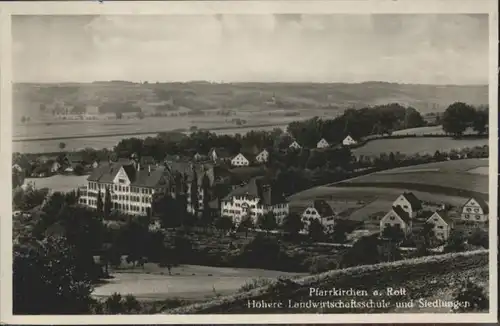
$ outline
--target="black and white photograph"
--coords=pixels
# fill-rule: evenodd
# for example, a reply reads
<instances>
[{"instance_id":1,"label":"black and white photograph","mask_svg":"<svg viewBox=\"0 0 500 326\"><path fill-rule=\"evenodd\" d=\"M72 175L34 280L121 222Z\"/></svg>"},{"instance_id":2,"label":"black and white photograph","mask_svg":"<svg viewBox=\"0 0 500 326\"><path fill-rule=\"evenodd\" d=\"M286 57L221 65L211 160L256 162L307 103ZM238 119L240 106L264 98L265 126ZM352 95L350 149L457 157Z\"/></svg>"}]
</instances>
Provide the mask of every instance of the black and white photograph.
<instances>
[{"instance_id":1,"label":"black and white photograph","mask_svg":"<svg viewBox=\"0 0 500 326\"><path fill-rule=\"evenodd\" d=\"M213 316L262 316L303 314L333 319L355 314L396 316L434 314L433 321L450 316L456 320L496 314L497 298L491 260L497 220L496 179L497 161L497 98L492 96L492 33L489 11L452 13L288 12L232 13L214 8L211 13L160 14L11 14L12 143L12 315L145 315L162 315L166 322L175 315L203 315L206 323Z\"/></svg>"}]
</instances>

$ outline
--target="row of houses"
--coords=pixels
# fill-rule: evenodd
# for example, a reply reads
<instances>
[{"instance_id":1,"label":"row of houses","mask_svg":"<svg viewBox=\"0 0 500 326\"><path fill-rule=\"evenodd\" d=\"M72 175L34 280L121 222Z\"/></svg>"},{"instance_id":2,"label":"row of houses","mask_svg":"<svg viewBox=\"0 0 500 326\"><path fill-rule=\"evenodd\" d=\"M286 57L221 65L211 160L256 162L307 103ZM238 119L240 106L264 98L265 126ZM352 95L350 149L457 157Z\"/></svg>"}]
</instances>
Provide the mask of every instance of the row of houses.
<instances>
[{"instance_id":1,"label":"row of houses","mask_svg":"<svg viewBox=\"0 0 500 326\"><path fill-rule=\"evenodd\" d=\"M380 220L380 229L381 235L388 226L398 226L403 232L405 236L409 235L420 225L427 223L433 225L433 231L436 238L445 241L449 238L451 231L454 227L454 222L447 210L424 211L422 203L412 192L406 192L402 194L393 202L391 210ZM477 198L469 198L460 209L460 220L477 224L482 224L488 222L489 208L487 203L481 199Z\"/></svg>"},{"instance_id":2,"label":"row of houses","mask_svg":"<svg viewBox=\"0 0 500 326\"><path fill-rule=\"evenodd\" d=\"M98 165L98 161L90 162L85 162L81 155L78 153L69 153L65 155L43 155L35 159L30 160L24 155L19 155L13 157L12 170L14 172L20 173L27 177L47 177L54 174L61 173L73 173L79 170L83 171L86 169L94 168Z\"/></svg>"}]
</instances>

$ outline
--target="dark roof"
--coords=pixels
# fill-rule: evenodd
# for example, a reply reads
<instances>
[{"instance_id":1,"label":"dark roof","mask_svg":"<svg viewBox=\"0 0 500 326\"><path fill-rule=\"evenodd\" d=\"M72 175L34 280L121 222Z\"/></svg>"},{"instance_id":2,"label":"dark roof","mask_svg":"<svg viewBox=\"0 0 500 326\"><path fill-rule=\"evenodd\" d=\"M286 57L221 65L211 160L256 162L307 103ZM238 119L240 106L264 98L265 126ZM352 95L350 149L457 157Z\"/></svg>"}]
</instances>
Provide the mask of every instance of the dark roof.
<instances>
[{"instance_id":1,"label":"dark roof","mask_svg":"<svg viewBox=\"0 0 500 326\"><path fill-rule=\"evenodd\" d=\"M271 186L267 180L263 177L257 177L251 179L248 183L242 186L237 188L224 198L224 200L228 200L233 197L238 196L246 196L254 198L259 198L261 204L268 205L275 205L281 203L285 203L286 199L284 195L277 190L273 191Z\"/></svg>"},{"instance_id":2,"label":"dark roof","mask_svg":"<svg viewBox=\"0 0 500 326\"><path fill-rule=\"evenodd\" d=\"M318 199L319 200L314 200L313 206L322 218L323 217L327 217L335 215L333 210L329 204L324 200Z\"/></svg>"},{"instance_id":3,"label":"dark roof","mask_svg":"<svg viewBox=\"0 0 500 326\"><path fill-rule=\"evenodd\" d=\"M410 222L410 218L409 214L405 211L404 211L402 207L398 206L393 206L392 209L405 223L409 223Z\"/></svg>"},{"instance_id":4,"label":"dark roof","mask_svg":"<svg viewBox=\"0 0 500 326\"><path fill-rule=\"evenodd\" d=\"M406 192L402 194L408 201L412 207L413 209L418 210L422 208L422 205L420 200L411 192Z\"/></svg>"},{"instance_id":5,"label":"dark roof","mask_svg":"<svg viewBox=\"0 0 500 326\"><path fill-rule=\"evenodd\" d=\"M71 163L74 163L83 162L83 156L79 153L69 153L66 155L66 159Z\"/></svg>"},{"instance_id":6,"label":"dark roof","mask_svg":"<svg viewBox=\"0 0 500 326\"><path fill-rule=\"evenodd\" d=\"M163 167L158 167L144 168L138 171L133 164L109 163L105 163L93 170L91 174L87 179L89 181L103 183L112 183L116 175L121 168L123 168L131 182L131 186L148 187L154 187L166 185L165 170Z\"/></svg>"},{"instance_id":7,"label":"dark roof","mask_svg":"<svg viewBox=\"0 0 500 326\"><path fill-rule=\"evenodd\" d=\"M485 215L489 213L489 207L487 203L483 200L480 198L469 198L471 199L467 200L466 204L472 199L473 199L479 204L482 209Z\"/></svg>"},{"instance_id":8,"label":"dark roof","mask_svg":"<svg viewBox=\"0 0 500 326\"><path fill-rule=\"evenodd\" d=\"M211 148L208 154L209 155L211 155L214 150L218 158L227 158L231 157L231 155L228 151L223 148Z\"/></svg>"},{"instance_id":9,"label":"dark roof","mask_svg":"<svg viewBox=\"0 0 500 326\"><path fill-rule=\"evenodd\" d=\"M212 185L214 181L216 176L214 166L209 163L202 163L182 162L167 162L166 165L166 169L170 174L177 173L184 174L188 176L188 181L192 181L195 172L198 179L198 183L200 186L205 174L209 177L210 183Z\"/></svg>"}]
</instances>

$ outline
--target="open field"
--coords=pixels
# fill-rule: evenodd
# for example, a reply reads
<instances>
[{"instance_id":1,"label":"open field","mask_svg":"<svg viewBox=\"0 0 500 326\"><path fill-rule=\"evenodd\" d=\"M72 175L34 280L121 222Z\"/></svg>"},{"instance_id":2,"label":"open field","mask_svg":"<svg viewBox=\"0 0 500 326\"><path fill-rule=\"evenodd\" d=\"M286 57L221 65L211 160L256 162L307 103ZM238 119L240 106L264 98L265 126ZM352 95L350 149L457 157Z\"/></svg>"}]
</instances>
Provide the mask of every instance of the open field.
<instances>
[{"instance_id":1,"label":"open field","mask_svg":"<svg viewBox=\"0 0 500 326\"><path fill-rule=\"evenodd\" d=\"M50 140L34 140L18 142L13 142L13 151L21 153L50 153L60 151L59 146L60 142L64 142L66 145L65 150L77 150L88 147L97 149L108 148L112 148L118 144L123 139L135 137L136 138L156 137L157 133L146 133L127 136L118 136L114 135L90 138L86 137L60 140L56 139ZM225 129L215 130L211 131L218 134L244 134L253 130L271 130L275 128L279 128L286 129L286 125L277 124L272 126L254 127L244 127L244 126Z\"/></svg>"},{"instance_id":2,"label":"open field","mask_svg":"<svg viewBox=\"0 0 500 326\"><path fill-rule=\"evenodd\" d=\"M160 104L170 102L174 104L172 109L186 108L190 110L215 109L254 110L258 108L270 109L307 110L327 107L332 108L352 107L357 108L373 105L392 103L398 103L415 108L423 113L442 111L453 102L460 101L475 105L488 104L488 85L470 85L466 86L452 85L418 85L377 82L349 83L214 83L207 82L161 83L104 82L84 83L37 84L17 83L13 85L13 97L15 121L23 115L34 116L41 113L39 107L41 103L49 105L57 101L69 103L83 103L99 106L103 101L133 103L145 111L153 110ZM273 96L277 100L271 104Z\"/></svg>"},{"instance_id":3,"label":"open field","mask_svg":"<svg viewBox=\"0 0 500 326\"><path fill-rule=\"evenodd\" d=\"M487 175L467 173L469 170L480 167L488 167L489 163L488 159L469 159L465 160L461 160L440 162L384 171L363 176L341 182L335 185L336 187L345 186L359 187L357 186L401 188L404 187L409 190L417 190L424 191L422 186L428 186L428 192L439 192L445 194L456 195L456 191L450 189L460 190L464 191L464 196L468 196L465 192L472 192L488 194L489 180ZM422 169L434 169L432 170L422 171ZM445 188L450 188L449 192Z\"/></svg>"},{"instance_id":4,"label":"open field","mask_svg":"<svg viewBox=\"0 0 500 326\"><path fill-rule=\"evenodd\" d=\"M319 198L326 200L337 214L339 213L350 220L366 222L364 228L369 228L373 221L370 220L370 216L379 213L389 211L394 201L405 189L397 188L357 187L344 187L322 186L309 189L289 197L290 203L290 210L301 214L306 206ZM439 204L446 203L456 207L464 204L468 198L426 192L412 191L418 198L426 202Z\"/></svg>"},{"instance_id":5,"label":"open field","mask_svg":"<svg viewBox=\"0 0 500 326\"><path fill-rule=\"evenodd\" d=\"M439 255L380 264L360 266L344 269L329 271L321 274L295 279L287 283L276 284L252 290L251 291L165 311L166 314L207 314L228 313L232 314L243 313L251 314L264 313L378 313L401 312L405 310L396 308L396 302L423 299L432 300L438 298L444 300L451 300L454 296L453 292L469 277L473 276L478 284L488 288L489 280L488 265L489 257L487 249L469 252ZM367 291L365 296L333 295L327 295L319 297L310 296L310 288L331 289L345 289L354 288ZM340 301L351 304L352 300L367 302L384 300L389 305L383 308L369 307L348 308L344 306L329 306L320 303ZM255 308L248 308L248 300L279 300L283 303L281 307ZM405 296L391 296L388 292L388 288L397 289L404 288L407 292ZM440 307L425 311L418 310L418 312L449 313L451 309ZM289 302L312 302L309 307L291 307ZM379 294L373 294L372 290L379 290Z\"/></svg>"},{"instance_id":6,"label":"open field","mask_svg":"<svg viewBox=\"0 0 500 326\"><path fill-rule=\"evenodd\" d=\"M419 137L415 138L387 139L379 139L367 142L366 144L360 147L353 149L353 153L358 156L361 155L369 156L374 155L378 155L382 153L397 152L404 154L413 154L417 153L421 154L434 154L436 150L443 151L448 151L455 149L471 148L477 146L489 145L489 141L487 138L477 139L463 139L459 140L446 137L438 137L434 138L426 137Z\"/></svg>"},{"instance_id":7,"label":"open field","mask_svg":"<svg viewBox=\"0 0 500 326\"><path fill-rule=\"evenodd\" d=\"M26 178L23 184L34 184L36 188L48 188L52 190L52 191L67 192L74 190L79 187L87 184L87 175L80 176L68 175L69 176L61 175L55 175L50 177L44 178Z\"/></svg>"},{"instance_id":8,"label":"open field","mask_svg":"<svg viewBox=\"0 0 500 326\"><path fill-rule=\"evenodd\" d=\"M255 278L261 278L274 279L280 276L289 277L294 277L302 274L266 270L252 269L214 267L191 265L183 265L172 268L172 276L168 275L168 269L160 268L153 264L145 264L145 271L138 267L134 270L126 272L119 272L113 273L114 278L96 288L93 295L97 297L107 297L116 292L123 295L132 294L140 300L159 300L173 298L177 298L193 300L200 300L233 293L239 290L242 285Z\"/></svg>"},{"instance_id":9,"label":"open field","mask_svg":"<svg viewBox=\"0 0 500 326\"><path fill-rule=\"evenodd\" d=\"M487 159L468 159L425 164L415 166L399 168L383 171L343 181L332 185L315 187L293 195L289 197L290 210L301 214L305 208L316 199L322 199L327 201L336 213L351 220L364 221L366 228L370 228L374 222L369 218L376 214L381 214L388 211L396 198L404 191L412 191L417 197L425 202L432 203L437 205L445 203L458 208L465 203L472 192L481 193L483 198L487 200L488 188L488 176L480 173L471 173L470 170L482 169L483 174L489 163ZM439 188L446 186L465 191L461 193L455 189Z\"/></svg>"}]
</instances>

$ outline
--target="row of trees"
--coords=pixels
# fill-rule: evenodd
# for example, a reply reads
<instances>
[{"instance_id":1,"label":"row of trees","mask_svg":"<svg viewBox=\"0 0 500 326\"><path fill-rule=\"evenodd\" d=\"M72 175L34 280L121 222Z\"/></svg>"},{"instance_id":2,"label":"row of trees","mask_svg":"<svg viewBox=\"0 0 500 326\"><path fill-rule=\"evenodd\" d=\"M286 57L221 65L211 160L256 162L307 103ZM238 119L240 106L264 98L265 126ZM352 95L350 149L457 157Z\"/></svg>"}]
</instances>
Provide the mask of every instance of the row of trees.
<instances>
[{"instance_id":1,"label":"row of trees","mask_svg":"<svg viewBox=\"0 0 500 326\"><path fill-rule=\"evenodd\" d=\"M455 137L461 137L468 128L471 128L480 135L486 133L488 129L487 127L489 123L489 108L475 108L472 106L462 102L456 102L449 106L444 113L440 120L444 131L449 134L453 135Z\"/></svg>"}]
</instances>

